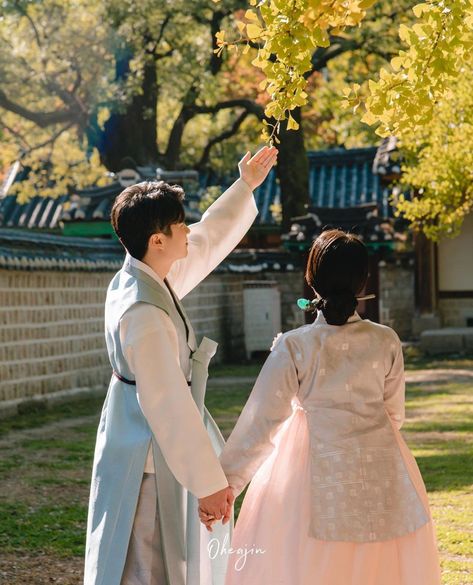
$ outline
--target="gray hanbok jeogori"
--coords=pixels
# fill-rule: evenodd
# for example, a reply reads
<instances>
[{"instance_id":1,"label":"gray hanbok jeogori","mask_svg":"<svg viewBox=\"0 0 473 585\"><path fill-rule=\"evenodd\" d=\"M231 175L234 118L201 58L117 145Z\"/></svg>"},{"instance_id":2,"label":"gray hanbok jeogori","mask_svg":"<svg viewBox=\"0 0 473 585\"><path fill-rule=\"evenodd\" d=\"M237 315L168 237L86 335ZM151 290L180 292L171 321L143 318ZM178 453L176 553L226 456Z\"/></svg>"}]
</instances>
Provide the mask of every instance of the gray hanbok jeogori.
<instances>
[{"instance_id":1,"label":"gray hanbok jeogori","mask_svg":"<svg viewBox=\"0 0 473 585\"><path fill-rule=\"evenodd\" d=\"M84 585L120 585L144 471L155 472L158 500L157 504L167 585L223 585L226 561L225 556L218 556L211 563L206 548L208 533L198 520L197 499L222 489L228 484L217 458L224 444L219 430L204 406L204 398L208 364L216 349L216 343L206 338L197 346L192 327L179 301L212 271L236 246L252 224L257 214L257 209L250 187L240 178L206 211L200 222L189 226L188 255L173 265L164 283L150 274L146 267L127 255L122 269L116 274L108 288L105 311L106 340L111 366L122 378L137 382L135 387L112 375L98 429L93 466L88 518ZM148 330L139 372L127 357L132 355L122 344L120 328L126 315L128 328L132 328L137 306L149 310L150 322L157 316L172 332ZM222 540L228 537L231 524L223 527L219 522L211 536ZM169 340L176 340L171 349Z\"/></svg>"}]
</instances>

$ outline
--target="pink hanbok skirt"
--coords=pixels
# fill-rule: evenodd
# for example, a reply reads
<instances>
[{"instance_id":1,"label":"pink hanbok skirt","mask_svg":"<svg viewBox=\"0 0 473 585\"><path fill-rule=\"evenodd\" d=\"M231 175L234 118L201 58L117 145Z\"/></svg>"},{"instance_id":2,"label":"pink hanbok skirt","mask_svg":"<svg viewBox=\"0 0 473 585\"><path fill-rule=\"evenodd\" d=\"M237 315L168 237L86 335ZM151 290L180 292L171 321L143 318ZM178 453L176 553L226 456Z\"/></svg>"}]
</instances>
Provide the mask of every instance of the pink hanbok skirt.
<instances>
[{"instance_id":1,"label":"pink hanbok skirt","mask_svg":"<svg viewBox=\"0 0 473 585\"><path fill-rule=\"evenodd\" d=\"M382 542L366 543L336 542L318 540L309 536L310 510L310 476L309 439L306 414L298 408L277 435L275 450L258 471L249 487L234 532L225 585L440 585L441 581L437 544L432 520L416 531L402 537ZM393 426L397 441L411 478L430 516L426 489L416 462L398 429Z\"/></svg>"}]
</instances>

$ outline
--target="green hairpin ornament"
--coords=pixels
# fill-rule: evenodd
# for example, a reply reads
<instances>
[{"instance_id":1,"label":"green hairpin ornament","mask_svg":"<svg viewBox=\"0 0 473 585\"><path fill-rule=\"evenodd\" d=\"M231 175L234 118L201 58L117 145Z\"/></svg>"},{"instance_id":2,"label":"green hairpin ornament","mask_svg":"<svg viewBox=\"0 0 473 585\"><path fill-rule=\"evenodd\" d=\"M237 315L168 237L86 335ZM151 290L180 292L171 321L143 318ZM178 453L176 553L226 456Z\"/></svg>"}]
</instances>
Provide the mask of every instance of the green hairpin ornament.
<instances>
[{"instance_id":1,"label":"green hairpin ornament","mask_svg":"<svg viewBox=\"0 0 473 585\"><path fill-rule=\"evenodd\" d=\"M302 310L307 312L316 310L316 306L321 297L319 297L312 300L313 301L303 298L299 298L297 301L297 306ZM374 299L377 295L371 294L361 296L357 296L356 298L358 301Z\"/></svg>"},{"instance_id":2,"label":"green hairpin ornament","mask_svg":"<svg viewBox=\"0 0 473 585\"><path fill-rule=\"evenodd\" d=\"M297 304L299 308L305 311L311 311L315 310L315 306L318 300L319 299L315 299L312 301L304 298L300 298L297 300Z\"/></svg>"}]
</instances>

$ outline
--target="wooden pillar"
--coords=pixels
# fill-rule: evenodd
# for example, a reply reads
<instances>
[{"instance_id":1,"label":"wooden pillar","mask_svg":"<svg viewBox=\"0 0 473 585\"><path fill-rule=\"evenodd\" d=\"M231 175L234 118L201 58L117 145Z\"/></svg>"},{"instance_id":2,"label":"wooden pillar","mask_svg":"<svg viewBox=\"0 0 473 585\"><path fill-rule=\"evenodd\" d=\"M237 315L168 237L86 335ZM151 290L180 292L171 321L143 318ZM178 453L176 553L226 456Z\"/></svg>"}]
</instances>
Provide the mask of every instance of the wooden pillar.
<instances>
[{"instance_id":1,"label":"wooden pillar","mask_svg":"<svg viewBox=\"0 0 473 585\"><path fill-rule=\"evenodd\" d=\"M414 233L415 267L415 305L419 315L428 314L432 314L436 308L435 297L435 266L432 241L431 243L422 232Z\"/></svg>"}]
</instances>

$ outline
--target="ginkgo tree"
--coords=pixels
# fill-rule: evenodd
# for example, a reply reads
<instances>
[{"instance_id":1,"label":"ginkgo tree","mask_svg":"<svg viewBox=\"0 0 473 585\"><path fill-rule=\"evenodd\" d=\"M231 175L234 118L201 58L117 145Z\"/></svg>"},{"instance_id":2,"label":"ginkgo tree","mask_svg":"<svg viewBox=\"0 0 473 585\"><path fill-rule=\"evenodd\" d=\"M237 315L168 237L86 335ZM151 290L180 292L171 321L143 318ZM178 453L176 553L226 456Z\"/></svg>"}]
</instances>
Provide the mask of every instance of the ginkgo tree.
<instances>
[{"instance_id":1,"label":"ginkgo tree","mask_svg":"<svg viewBox=\"0 0 473 585\"><path fill-rule=\"evenodd\" d=\"M348 27L358 26L365 16L367 8L374 4L376 0L259 0L250 0L250 4L255 7L245 11L244 20L237 22L239 37L228 41L224 30L217 34L218 54L227 46L245 45L244 52L252 44L258 44L258 53L252 63L264 72L266 78L262 81L261 89L265 89L271 98L265 109L266 116L275 120L274 124L265 121L264 139L277 142L281 121L287 119L287 130L297 130L298 123L291 114L292 110L307 103L308 95L306 91L307 80L305 76L312 68L312 58L315 50L319 47L328 47L330 43L330 36L339 35Z\"/></svg>"},{"instance_id":2,"label":"ginkgo tree","mask_svg":"<svg viewBox=\"0 0 473 585\"><path fill-rule=\"evenodd\" d=\"M363 122L375 126L378 136L395 135L405 156L403 182L415 190L410 200L400 196L394 200L398 214L402 213L416 229L421 229L434 240L446 235L457 235L464 217L473 209L471 165L461 163L461 150L471 150L471 124L468 101L471 86L469 79L473 41L473 3L469 0L429 0L412 7L416 21L411 25L401 23L398 34L404 47L379 71L378 80L371 80L365 85L356 84L344 91L345 105L362 115ZM349 27L360 25L374 1L274 0L250 0L250 5L238 27L238 33L228 38L224 31L218 34L219 52L228 46L256 46L259 50L252 64L263 71L265 78L261 83L271 97L264 112L276 121L267 125L263 135L268 142L277 141L281 122L287 119L287 129L296 130L299 126L290 113L307 102L307 72L310 68L310 57L316 47L327 47L334 36L346 36Z\"/></svg>"}]
</instances>

